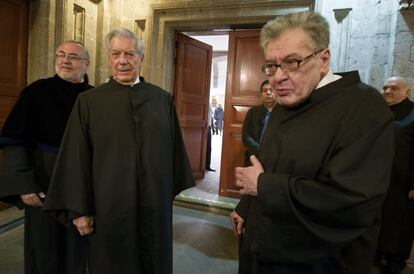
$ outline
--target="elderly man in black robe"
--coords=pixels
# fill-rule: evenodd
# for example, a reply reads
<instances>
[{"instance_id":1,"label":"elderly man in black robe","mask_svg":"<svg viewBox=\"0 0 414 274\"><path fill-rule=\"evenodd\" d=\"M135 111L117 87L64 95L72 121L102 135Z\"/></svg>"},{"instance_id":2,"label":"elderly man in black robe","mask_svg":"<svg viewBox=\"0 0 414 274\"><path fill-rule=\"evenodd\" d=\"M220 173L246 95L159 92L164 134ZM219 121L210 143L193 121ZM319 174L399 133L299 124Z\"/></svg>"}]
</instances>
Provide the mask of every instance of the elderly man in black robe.
<instances>
[{"instance_id":1,"label":"elderly man in black robe","mask_svg":"<svg viewBox=\"0 0 414 274\"><path fill-rule=\"evenodd\" d=\"M79 96L69 120L55 168L49 193L45 203L45 209L54 213L62 222L75 225L81 235L87 235L89 246L89 274L111 274L115 273L130 274L165 274L172 273L172 199L181 191L194 185L192 174L171 95L162 89L145 81L139 75L144 53L143 43L130 30L119 28L110 32L107 36L108 57L112 75L108 82Z\"/></svg>"},{"instance_id":2,"label":"elderly man in black robe","mask_svg":"<svg viewBox=\"0 0 414 274\"><path fill-rule=\"evenodd\" d=\"M383 269L383 274L400 274L406 265L406 260L410 257L414 234L414 131L414 103L409 100L410 90L407 82L403 77L395 76L386 80L384 85L382 94L385 101L394 115L395 120L394 126L396 150L389 189L383 208L381 230L377 250L377 262Z\"/></svg>"},{"instance_id":3,"label":"elderly man in black robe","mask_svg":"<svg viewBox=\"0 0 414 274\"><path fill-rule=\"evenodd\" d=\"M43 200L48 194L49 183L58 150L70 112L78 95L85 90L92 88L87 82L86 72L89 65L89 55L87 49L80 43L76 41L66 41L59 45L56 51L55 67L56 75L50 78L37 80L24 89L6 121L1 133L0 142L4 156L0 178L0 200L4 201L25 209L24 228L25 232L24 243L25 274L81 274L85 273L85 240L80 237L75 228L67 228L58 222L51 216L42 212Z\"/></svg>"},{"instance_id":4,"label":"elderly man in black robe","mask_svg":"<svg viewBox=\"0 0 414 274\"><path fill-rule=\"evenodd\" d=\"M266 62L262 68L276 94L277 104L273 111L259 151L259 157L251 156L252 166L236 168L235 175L242 197L235 210L231 215L236 235L243 235L239 268L239 273L282 274L370 274L378 233L380 210L384 200L390 177L393 151L393 138L392 115L377 90L361 82L357 72L333 74L329 68L330 54L329 45L329 25L321 15L313 11L279 16L265 25L260 34Z\"/></svg>"},{"instance_id":5,"label":"elderly man in black robe","mask_svg":"<svg viewBox=\"0 0 414 274\"><path fill-rule=\"evenodd\" d=\"M270 117L273 109L276 104L276 98L274 93L270 85L268 79L262 82L260 88L261 100L262 104L254 107L250 108L243 123L242 134L242 142L246 149L245 154L245 161L244 165L249 167L250 163L250 156L253 155L258 156L260 144L263 138L265 132L267 128Z\"/></svg>"}]
</instances>

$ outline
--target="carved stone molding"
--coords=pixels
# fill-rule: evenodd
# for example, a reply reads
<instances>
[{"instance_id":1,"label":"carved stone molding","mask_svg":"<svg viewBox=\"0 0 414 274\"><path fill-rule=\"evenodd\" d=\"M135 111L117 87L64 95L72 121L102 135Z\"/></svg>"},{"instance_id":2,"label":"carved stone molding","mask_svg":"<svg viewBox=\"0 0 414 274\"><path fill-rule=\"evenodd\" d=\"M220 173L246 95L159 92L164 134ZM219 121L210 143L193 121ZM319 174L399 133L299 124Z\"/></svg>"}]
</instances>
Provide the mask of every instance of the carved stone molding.
<instances>
[{"instance_id":1,"label":"carved stone molding","mask_svg":"<svg viewBox=\"0 0 414 274\"><path fill-rule=\"evenodd\" d=\"M295 12L314 10L315 0L265 1L254 1L244 2L231 0L229 1L204 1L179 2L151 5L151 9L148 29L153 35L147 39L146 44L148 60L150 61L145 64L146 77L152 82L168 90L172 90L173 78L175 76L168 72L174 71L173 64L175 33L183 31L204 31L216 29L259 28L278 15Z\"/></svg>"}]
</instances>

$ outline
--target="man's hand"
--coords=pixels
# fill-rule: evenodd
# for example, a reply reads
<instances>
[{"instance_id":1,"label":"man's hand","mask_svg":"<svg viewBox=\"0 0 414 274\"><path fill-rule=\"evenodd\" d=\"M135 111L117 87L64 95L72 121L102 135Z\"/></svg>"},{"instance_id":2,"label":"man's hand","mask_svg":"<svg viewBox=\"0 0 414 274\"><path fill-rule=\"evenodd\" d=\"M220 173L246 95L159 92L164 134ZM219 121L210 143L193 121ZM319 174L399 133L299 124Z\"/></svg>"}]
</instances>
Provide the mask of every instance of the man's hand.
<instances>
[{"instance_id":1,"label":"man's hand","mask_svg":"<svg viewBox=\"0 0 414 274\"><path fill-rule=\"evenodd\" d=\"M241 187L240 194L247 194L257 196L257 184L258 176L265 171L264 170L261 164L253 154L250 159L252 166L246 167L238 167L235 169L236 185Z\"/></svg>"},{"instance_id":2,"label":"man's hand","mask_svg":"<svg viewBox=\"0 0 414 274\"><path fill-rule=\"evenodd\" d=\"M93 228L94 220L92 216L83 216L76 218L72 221L74 225L75 225L81 236L83 236L92 233L94 229Z\"/></svg>"},{"instance_id":3,"label":"man's hand","mask_svg":"<svg viewBox=\"0 0 414 274\"><path fill-rule=\"evenodd\" d=\"M236 237L240 237L243 231L243 227L244 227L245 220L238 215L234 210L230 215L231 221L232 221L233 231Z\"/></svg>"},{"instance_id":4,"label":"man's hand","mask_svg":"<svg viewBox=\"0 0 414 274\"><path fill-rule=\"evenodd\" d=\"M45 198L45 194L42 192L40 192L38 193L22 194L20 197L25 204L34 207L39 207L43 206L42 200L40 200Z\"/></svg>"},{"instance_id":5,"label":"man's hand","mask_svg":"<svg viewBox=\"0 0 414 274\"><path fill-rule=\"evenodd\" d=\"M414 199L414 190L410 190L408 193L409 200L410 199Z\"/></svg>"}]
</instances>

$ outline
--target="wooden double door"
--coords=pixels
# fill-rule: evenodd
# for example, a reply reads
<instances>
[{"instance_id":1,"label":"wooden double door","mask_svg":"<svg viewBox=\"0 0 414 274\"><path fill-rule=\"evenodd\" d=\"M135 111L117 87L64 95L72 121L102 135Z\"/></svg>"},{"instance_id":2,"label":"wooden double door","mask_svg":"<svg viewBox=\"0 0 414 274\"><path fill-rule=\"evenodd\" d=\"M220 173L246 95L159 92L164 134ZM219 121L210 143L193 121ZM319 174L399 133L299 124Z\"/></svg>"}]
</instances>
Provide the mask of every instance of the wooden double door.
<instances>
[{"instance_id":1,"label":"wooden double door","mask_svg":"<svg viewBox=\"0 0 414 274\"><path fill-rule=\"evenodd\" d=\"M239 198L238 189L235 185L234 168L244 164L244 147L241 140L242 125L248 109L260 103L260 85L265 78L261 71L261 66L264 62L264 55L259 43L260 30L244 30L229 32L228 63L225 102L225 110L223 134L219 195ZM212 47L182 34L177 34L177 46L175 80L175 89L174 93L177 111L182 129L194 176L198 179L204 178L206 140L206 132L208 116L209 97Z\"/></svg>"}]
</instances>

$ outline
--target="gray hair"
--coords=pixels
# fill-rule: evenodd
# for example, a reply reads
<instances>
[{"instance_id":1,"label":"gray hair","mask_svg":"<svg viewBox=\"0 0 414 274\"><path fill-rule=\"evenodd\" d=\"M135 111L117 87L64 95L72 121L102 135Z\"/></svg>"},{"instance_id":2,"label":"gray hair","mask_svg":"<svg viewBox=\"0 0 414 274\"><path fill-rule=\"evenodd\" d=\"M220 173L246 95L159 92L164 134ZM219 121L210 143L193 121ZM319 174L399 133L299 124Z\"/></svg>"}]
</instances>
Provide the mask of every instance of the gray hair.
<instances>
[{"instance_id":1,"label":"gray hair","mask_svg":"<svg viewBox=\"0 0 414 274\"><path fill-rule=\"evenodd\" d=\"M315 50L328 48L330 36L329 31L329 25L325 18L318 13L312 12L303 12L299 13L295 13L280 16L270 21L262 28L260 40L262 48L266 49L270 41L279 37L283 32L297 28L301 28L308 34L311 39L312 45L311 45Z\"/></svg>"},{"instance_id":2,"label":"gray hair","mask_svg":"<svg viewBox=\"0 0 414 274\"><path fill-rule=\"evenodd\" d=\"M70 43L73 44L75 44L82 48L84 56L84 58L88 60L89 62L90 58L89 53L87 49L83 43L75 40L67 40L59 44L57 48L58 48L62 45Z\"/></svg>"},{"instance_id":3,"label":"gray hair","mask_svg":"<svg viewBox=\"0 0 414 274\"><path fill-rule=\"evenodd\" d=\"M387 82L388 81L396 81L400 83L405 88L409 89L409 87L408 83L406 79L400 76L393 76L389 78L385 81Z\"/></svg>"},{"instance_id":4,"label":"gray hair","mask_svg":"<svg viewBox=\"0 0 414 274\"><path fill-rule=\"evenodd\" d=\"M131 39L135 42L136 47L136 51L137 51L139 55L144 56L144 45L142 41L131 31L127 29L123 28L116 28L109 32L106 36L106 45L108 52L110 48L110 42L114 37L121 36L127 37Z\"/></svg>"}]
</instances>

